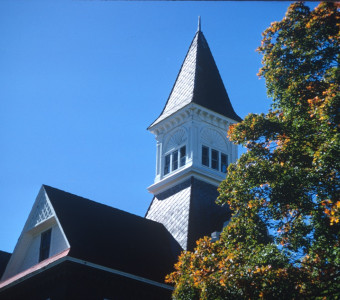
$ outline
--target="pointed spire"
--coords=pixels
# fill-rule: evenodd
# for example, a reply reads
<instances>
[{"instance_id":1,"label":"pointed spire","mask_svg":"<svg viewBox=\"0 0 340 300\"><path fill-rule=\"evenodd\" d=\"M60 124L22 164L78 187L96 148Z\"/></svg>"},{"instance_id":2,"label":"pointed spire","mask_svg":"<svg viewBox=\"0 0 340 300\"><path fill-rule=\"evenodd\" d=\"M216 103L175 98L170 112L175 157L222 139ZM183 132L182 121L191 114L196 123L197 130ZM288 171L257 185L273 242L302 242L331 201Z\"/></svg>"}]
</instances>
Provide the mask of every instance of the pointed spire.
<instances>
[{"instance_id":1,"label":"pointed spire","mask_svg":"<svg viewBox=\"0 0 340 300\"><path fill-rule=\"evenodd\" d=\"M200 31L201 27L200 16L198 22L198 30L194 37L183 63L169 97L163 110L159 117L151 124L149 128L153 126L166 118L190 103L195 103L238 122L242 120L235 112L232 106L215 62L203 33Z\"/></svg>"}]
</instances>

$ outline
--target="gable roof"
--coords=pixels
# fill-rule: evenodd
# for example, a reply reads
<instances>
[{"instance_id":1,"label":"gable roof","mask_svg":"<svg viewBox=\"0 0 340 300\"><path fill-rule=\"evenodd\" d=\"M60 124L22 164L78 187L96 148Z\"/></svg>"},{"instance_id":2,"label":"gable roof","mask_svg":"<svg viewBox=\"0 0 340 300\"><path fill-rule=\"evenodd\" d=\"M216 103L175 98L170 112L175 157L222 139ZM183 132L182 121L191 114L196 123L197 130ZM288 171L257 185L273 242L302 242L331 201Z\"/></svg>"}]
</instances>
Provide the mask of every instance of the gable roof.
<instances>
[{"instance_id":1,"label":"gable roof","mask_svg":"<svg viewBox=\"0 0 340 300\"><path fill-rule=\"evenodd\" d=\"M178 244L162 224L116 209L112 207L89 200L45 185L43 187L53 207L65 234L70 245L70 251L67 256L72 257L154 280L163 282L165 275L172 271L172 267L176 261L181 249Z\"/></svg>"},{"instance_id":2,"label":"gable roof","mask_svg":"<svg viewBox=\"0 0 340 300\"><path fill-rule=\"evenodd\" d=\"M202 32L198 30L190 46L186 56L166 104L160 116L151 124L149 128L163 120L177 111L190 103L195 103L238 122L242 120L235 112L232 106L226 90L211 52L207 42Z\"/></svg>"}]
</instances>

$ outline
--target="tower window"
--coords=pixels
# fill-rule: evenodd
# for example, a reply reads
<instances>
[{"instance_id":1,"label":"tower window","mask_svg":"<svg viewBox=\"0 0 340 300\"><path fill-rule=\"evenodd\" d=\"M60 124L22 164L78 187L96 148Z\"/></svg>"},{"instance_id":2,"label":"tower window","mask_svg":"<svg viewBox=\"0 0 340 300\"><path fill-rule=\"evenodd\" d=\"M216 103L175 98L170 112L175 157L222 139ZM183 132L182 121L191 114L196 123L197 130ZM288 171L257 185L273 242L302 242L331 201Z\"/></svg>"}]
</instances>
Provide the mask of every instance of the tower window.
<instances>
[{"instance_id":1,"label":"tower window","mask_svg":"<svg viewBox=\"0 0 340 300\"><path fill-rule=\"evenodd\" d=\"M202 165L204 165L211 168L219 171L225 173L227 172L228 160L228 156L225 154L219 151L214 149L210 149L210 148L206 146L202 146Z\"/></svg>"},{"instance_id":2,"label":"tower window","mask_svg":"<svg viewBox=\"0 0 340 300\"><path fill-rule=\"evenodd\" d=\"M186 161L186 146L184 146L180 148L180 165L181 167L185 165Z\"/></svg>"},{"instance_id":3,"label":"tower window","mask_svg":"<svg viewBox=\"0 0 340 300\"><path fill-rule=\"evenodd\" d=\"M218 170L219 168L219 152L216 150L212 149L211 152L211 168Z\"/></svg>"},{"instance_id":4,"label":"tower window","mask_svg":"<svg viewBox=\"0 0 340 300\"><path fill-rule=\"evenodd\" d=\"M164 171L164 175L168 174L170 171L170 161L171 155L169 154L165 156Z\"/></svg>"},{"instance_id":5,"label":"tower window","mask_svg":"<svg viewBox=\"0 0 340 300\"><path fill-rule=\"evenodd\" d=\"M209 148L205 146L202 146L202 164L209 167Z\"/></svg>"},{"instance_id":6,"label":"tower window","mask_svg":"<svg viewBox=\"0 0 340 300\"><path fill-rule=\"evenodd\" d=\"M51 240L51 233L52 229L49 229L41 234L40 246L39 255L39 262L43 261L44 260L49 257L50 248Z\"/></svg>"},{"instance_id":7,"label":"tower window","mask_svg":"<svg viewBox=\"0 0 340 300\"><path fill-rule=\"evenodd\" d=\"M172 155L172 170L176 170L178 167L178 150L177 150L173 152Z\"/></svg>"},{"instance_id":8,"label":"tower window","mask_svg":"<svg viewBox=\"0 0 340 300\"><path fill-rule=\"evenodd\" d=\"M166 155L164 161L164 175L166 175L171 172L174 171L180 167L184 166L186 162L186 146L182 146L182 147Z\"/></svg>"},{"instance_id":9,"label":"tower window","mask_svg":"<svg viewBox=\"0 0 340 300\"><path fill-rule=\"evenodd\" d=\"M225 154L221 153L221 172L226 173L227 173L228 160L228 156Z\"/></svg>"}]
</instances>

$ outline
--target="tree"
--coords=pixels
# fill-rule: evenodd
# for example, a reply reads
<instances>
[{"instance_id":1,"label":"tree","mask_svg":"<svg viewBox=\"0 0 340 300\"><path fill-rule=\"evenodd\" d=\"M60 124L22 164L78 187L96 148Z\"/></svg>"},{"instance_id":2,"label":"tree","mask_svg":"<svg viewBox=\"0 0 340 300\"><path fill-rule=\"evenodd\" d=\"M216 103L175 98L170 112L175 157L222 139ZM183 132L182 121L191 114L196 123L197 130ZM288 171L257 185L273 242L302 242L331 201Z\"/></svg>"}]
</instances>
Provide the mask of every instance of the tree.
<instances>
[{"instance_id":1,"label":"tree","mask_svg":"<svg viewBox=\"0 0 340 300\"><path fill-rule=\"evenodd\" d=\"M167 276L167 282L175 284L174 299L181 299L282 299L308 298L313 299L340 299L340 251L339 234L340 230L339 163L340 152L339 129L339 40L340 18L337 3L320 3L313 11L300 2L291 5L282 21L273 23L263 34L263 40L258 50L263 56L263 66L258 74L265 78L268 94L273 100L272 109L266 114L250 114L240 123L230 128L228 134L232 141L248 149L236 163L229 166L226 180L220 184L218 203L227 203L233 211L232 219L224 229L218 241L212 242L208 236L198 241L195 251L182 253L173 273Z\"/></svg>"}]
</instances>

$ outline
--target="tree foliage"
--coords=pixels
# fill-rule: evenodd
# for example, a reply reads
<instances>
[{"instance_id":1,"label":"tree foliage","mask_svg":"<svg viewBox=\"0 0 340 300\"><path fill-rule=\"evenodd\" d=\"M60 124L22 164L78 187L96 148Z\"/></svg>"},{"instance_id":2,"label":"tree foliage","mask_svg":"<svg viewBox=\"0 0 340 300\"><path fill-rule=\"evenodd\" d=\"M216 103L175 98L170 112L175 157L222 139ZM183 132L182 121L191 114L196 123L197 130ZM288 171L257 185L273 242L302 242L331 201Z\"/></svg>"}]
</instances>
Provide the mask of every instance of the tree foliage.
<instances>
[{"instance_id":1,"label":"tree foliage","mask_svg":"<svg viewBox=\"0 0 340 300\"><path fill-rule=\"evenodd\" d=\"M198 241L194 252L183 252L172 274L167 277L167 281L175 284L174 299L273 299L295 299L306 298L317 299L340 298L340 251L339 234L340 230L339 171L340 144L339 139L339 40L340 18L337 3L321 3L312 11L300 1L291 5L282 21L273 23L263 34L263 40L258 50L263 56L263 66L258 74L265 78L268 94L273 100L272 109L266 114L250 114L240 123L230 128L228 133L231 140L244 146L247 150L236 163L229 166L227 178L219 187L220 195L218 200L219 204L228 203L233 212L233 217L222 233L218 241L212 242L208 236Z\"/></svg>"}]
</instances>

